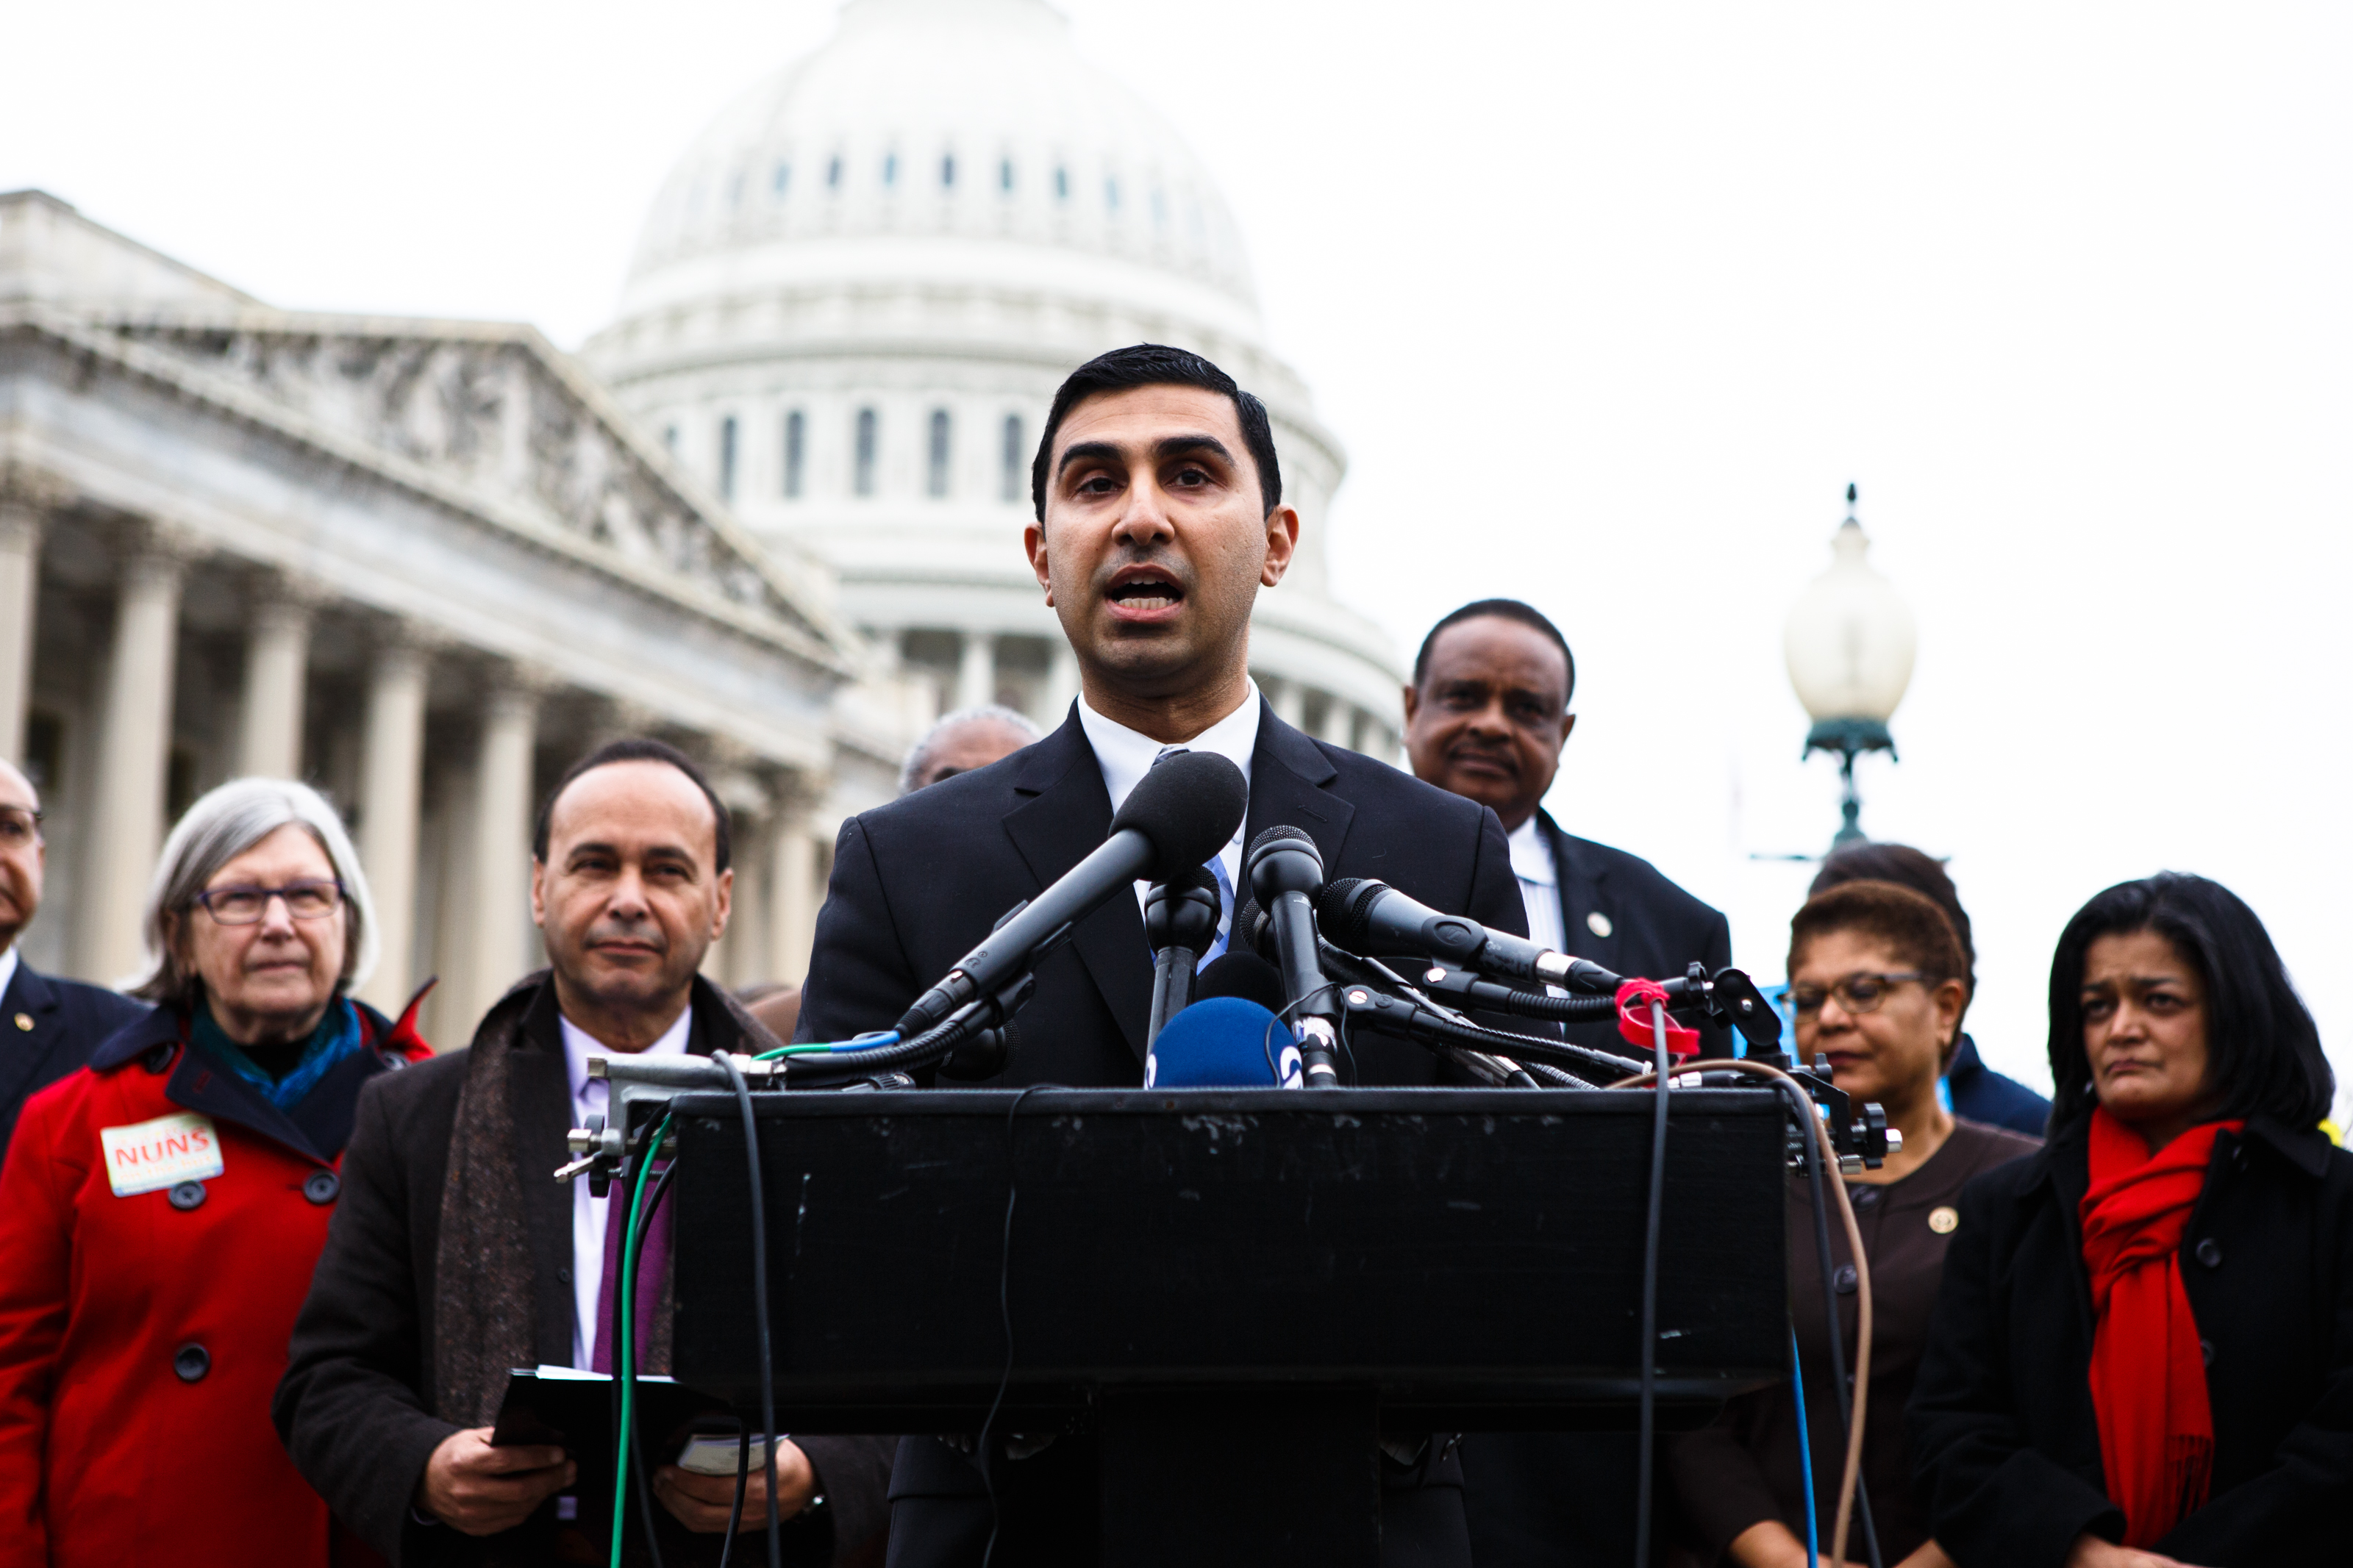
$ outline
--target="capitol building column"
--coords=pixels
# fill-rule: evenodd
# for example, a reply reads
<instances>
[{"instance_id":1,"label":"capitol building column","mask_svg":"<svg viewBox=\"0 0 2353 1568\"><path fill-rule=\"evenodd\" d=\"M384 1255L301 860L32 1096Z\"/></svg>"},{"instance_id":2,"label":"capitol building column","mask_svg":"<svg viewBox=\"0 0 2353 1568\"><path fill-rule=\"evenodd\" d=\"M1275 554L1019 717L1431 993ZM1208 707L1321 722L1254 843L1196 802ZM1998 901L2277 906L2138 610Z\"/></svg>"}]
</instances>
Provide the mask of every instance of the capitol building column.
<instances>
[{"instance_id":1,"label":"capitol building column","mask_svg":"<svg viewBox=\"0 0 2353 1568\"><path fill-rule=\"evenodd\" d=\"M22 763L31 683L39 553L44 522L43 508L30 497L0 491L0 761Z\"/></svg>"},{"instance_id":2,"label":"capitol building column","mask_svg":"<svg viewBox=\"0 0 2353 1568\"><path fill-rule=\"evenodd\" d=\"M955 697L949 708L960 710L989 705L997 700L997 637L987 632L965 632L962 638Z\"/></svg>"},{"instance_id":3,"label":"capitol building column","mask_svg":"<svg viewBox=\"0 0 2353 1568\"><path fill-rule=\"evenodd\" d=\"M406 640L389 640L375 650L369 674L363 742L359 848L377 910L380 947L376 970L360 992L363 998L388 1014L396 1015L416 979L413 948L418 865L420 809L428 663L425 651Z\"/></svg>"},{"instance_id":4,"label":"capitol building column","mask_svg":"<svg viewBox=\"0 0 2353 1568\"><path fill-rule=\"evenodd\" d=\"M508 677L492 687L484 706L476 773L471 843L471 893L459 915L465 936L459 1015L468 1030L514 982L540 965L528 949L533 760L541 691L520 677Z\"/></svg>"},{"instance_id":5,"label":"capitol building column","mask_svg":"<svg viewBox=\"0 0 2353 1568\"><path fill-rule=\"evenodd\" d=\"M264 584L252 610L247 646L237 753L237 772L242 775L290 779L301 776L305 679L313 607L304 595L282 583Z\"/></svg>"},{"instance_id":6,"label":"capitol building column","mask_svg":"<svg viewBox=\"0 0 2353 1568\"><path fill-rule=\"evenodd\" d=\"M159 534L141 539L122 577L101 701L97 763L86 798L92 808L85 882L79 900L75 972L103 984L113 984L135 972L142 955L141 913L163 837L174 664L185 554Z\"/></svg>"},{"instance_id":7,"label":"capitol building column","mask_svg":"<svg viewBox=\"0 0 2353 1568\"><path fill-rule=\"evenodd\" d=\"M813 944L816 919L822 894L818 880L819 849L809 811L817 796L814 782L797 775L780 790L767 843L769 860L767 973L772 979L797 984L806 980Z\"/></svg>"}]
</instances>

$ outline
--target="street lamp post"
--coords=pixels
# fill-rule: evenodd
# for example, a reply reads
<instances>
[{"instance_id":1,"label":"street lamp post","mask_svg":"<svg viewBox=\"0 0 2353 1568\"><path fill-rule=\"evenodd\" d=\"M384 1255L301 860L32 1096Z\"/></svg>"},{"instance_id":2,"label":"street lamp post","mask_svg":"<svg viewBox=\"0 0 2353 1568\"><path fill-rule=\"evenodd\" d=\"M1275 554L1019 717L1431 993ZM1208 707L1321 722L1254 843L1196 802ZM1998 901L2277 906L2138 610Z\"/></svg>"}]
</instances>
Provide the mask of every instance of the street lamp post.
<instances>
[{"instance_id":1,"label":"street lamp post","mask_svg":"<svg viewBox=\"0 0 2353 1568\"><path fill-rule=\"evenodd\" d=\"M1896 755L1888 722L1907 689L1916 647L1916 630L1910 612L1893 585L1867 563L1869 542L1855 516L1856 487L1849 484L1847 515L1831 541L1833 563L1807 587L1792 607L1785 630L1785 657L1792 687L1812 721L1803 756L1828 751L1841 757L1842 825L1831 842L1832 851L1867 839L1859 825L1860 799L1853 778L1856 757L1878 750Z\"/></svg>"}]
</instances>

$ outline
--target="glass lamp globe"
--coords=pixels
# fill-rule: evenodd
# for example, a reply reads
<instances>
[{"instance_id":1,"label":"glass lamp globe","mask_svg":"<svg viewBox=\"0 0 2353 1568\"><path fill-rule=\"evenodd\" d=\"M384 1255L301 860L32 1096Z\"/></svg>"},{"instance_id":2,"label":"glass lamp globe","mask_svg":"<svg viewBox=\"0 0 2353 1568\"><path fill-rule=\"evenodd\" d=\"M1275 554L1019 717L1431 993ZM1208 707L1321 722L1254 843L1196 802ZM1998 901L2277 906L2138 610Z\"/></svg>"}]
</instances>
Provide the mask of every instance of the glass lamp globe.
<instances>
[{"instance_id":1,"label":"glass lamp globe","mask_svg":"<svg viewBox=\"0 0 2353 1568\"><path fill-rule=\"evenodd\" d=\"M1850 512L1831 540L1833 564L1805 588L1792 607L1785 629L1785 658L1791 684L1816 727L1809 744L1839 749L1877 749L1890 745L1886 725L1906 690L1915 658L1916 630L1913 616L1892 584L1868 563L1869 541L1851 510L1855 493L1849 488Z\"/></svg>"}]
</instances>

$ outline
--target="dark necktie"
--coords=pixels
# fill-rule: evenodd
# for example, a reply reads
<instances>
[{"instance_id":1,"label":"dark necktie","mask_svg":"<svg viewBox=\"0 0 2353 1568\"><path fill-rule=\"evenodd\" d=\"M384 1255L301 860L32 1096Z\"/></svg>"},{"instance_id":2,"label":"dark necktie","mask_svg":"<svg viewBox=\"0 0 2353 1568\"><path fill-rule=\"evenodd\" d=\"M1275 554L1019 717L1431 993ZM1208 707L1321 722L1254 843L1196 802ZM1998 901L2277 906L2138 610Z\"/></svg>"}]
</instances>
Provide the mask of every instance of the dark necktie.
<instances>
[{"instance_id":1,"label":"dark necktie","mask_svg":"<svg viewBox=\"0 0 2353 1568\"><path fill-rule=\"evenodd\" d=\"M646 1372L645 1359L651 1338L652 1321L670 1260L671 1205L665 1202L642 1226L645 1236L638 1264L631 1327L638 1371ZM609 1190L602 1275L598 1293L591 1371L614 1373L614 1330L621 1251L627 1230L628 1198L623 1183L616 1182Z\"/></svg>"}]
</instances>

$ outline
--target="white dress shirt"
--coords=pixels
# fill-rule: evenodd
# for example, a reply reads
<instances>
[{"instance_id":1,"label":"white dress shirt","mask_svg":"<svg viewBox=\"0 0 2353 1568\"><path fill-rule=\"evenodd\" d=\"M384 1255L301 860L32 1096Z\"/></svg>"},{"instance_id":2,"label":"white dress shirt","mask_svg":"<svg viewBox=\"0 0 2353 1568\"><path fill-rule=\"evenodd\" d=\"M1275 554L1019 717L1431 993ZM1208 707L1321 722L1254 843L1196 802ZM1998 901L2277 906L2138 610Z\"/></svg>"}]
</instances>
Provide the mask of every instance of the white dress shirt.
<instances>
[{"instance_id":1,"label":"white dress shirt","mask_svg":"<svg viewBox=\"0 0 2353 1568\"><path fill-rule=\"evenodd\" d=\"M1509 855L1525 908L1530 940L1543 949L1566 952L1568 949L1558 888L1558 873L1552 848L1536 816L1533 815L1507 837Z\"/></svg>"},{"instance_id":2,"label":"white dress shirt","mask_svg":"<svg viewBox=\"0 0 2353 1568\"><path fill-rule=\"evenodd\" d=\"M0 950L0 997L5 997L11 984L19 964L19 953L13 942L4 950Z\"/></svg>"},{"instance_id":3,"label":"white dress shirt","mask_svg":"<svg viewBox=\"0 0 2353 1568\"><path fill-rule=\"evenodd\" d=\"M1092 709L1082 694L1078 705L1082 727L1099 764L1114 814L1168 745L1107 718ZM1261 722L1262 699L1254 682L1246 679L1246 696L1233 711L1188 741L1173 743L1189 751L1208 752L1226 757L1240 771L1247 790L1251 775L1251 763ZM1239 889L1248 812L1219 858L1229 887ZM1239 891L1220 914L1219 933L1229 933L1235 905L1248 894ZM1140 906L1151 884L1139 880L1135 885Z\"/></svg>"},{"instance_id":4,"label":"white dress shirt","mask_svg":"<svg viewBox=\"0 0 2353 1568\"><path fill-rule=\"evenodd\" d=\"M572 1365L582 1370L590 1367L599 1325L597 1316L610 1199L596 1199L586 1178L573 1181L573 1280L575 1308ZM587 1118L607 1114L608 1083L587 1076L589 1056L630 1055L602 1044L566 1019L559 1018L575 1128L587 1126ZM658 1040L636 1056L642 1058L685 1055L693 1016L690 1005ZM607 1188L612 1197L626 1202L627 1194L617 1182Z\"/></svg>"}]
</instances>

